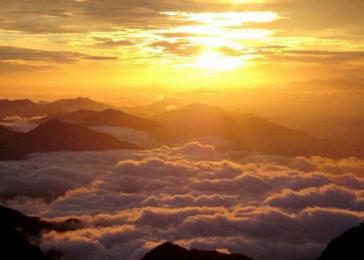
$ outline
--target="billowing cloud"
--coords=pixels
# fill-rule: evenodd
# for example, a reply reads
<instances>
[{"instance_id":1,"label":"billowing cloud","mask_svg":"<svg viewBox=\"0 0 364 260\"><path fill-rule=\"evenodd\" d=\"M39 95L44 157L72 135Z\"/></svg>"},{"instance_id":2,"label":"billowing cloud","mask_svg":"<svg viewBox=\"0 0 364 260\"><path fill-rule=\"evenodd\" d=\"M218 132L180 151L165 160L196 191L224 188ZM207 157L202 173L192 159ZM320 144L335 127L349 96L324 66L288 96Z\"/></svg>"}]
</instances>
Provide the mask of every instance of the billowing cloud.
<instances>
[{"instance_id":1,"label":"billowing cloud","mask_svg":"<svg viewBox=\"0 0 364 260\"><path fill-rule=\"evenodd\" d=\"M0 188L3 203L45 218L55 219L69 217L78 217L86 225L79 230L63 233L52 232L45 235L42 245L44 250L55 249L61 251L67 259L137 259L157 244L165 240L171 240L185 246L206 249L224 249L231 252L243 253L258 259L315 259L329 240L348 228L361 222L364 217L364 178L364 161L353 158L334 160L329 158L313 157L250 156L232 160L228 154L217 153L213 146L191 143L181 147L161 147L153 150L135 151L123 151L41 154L33 155L30 160L18 162L1 162Z\"/></svg>"}]
</instances>

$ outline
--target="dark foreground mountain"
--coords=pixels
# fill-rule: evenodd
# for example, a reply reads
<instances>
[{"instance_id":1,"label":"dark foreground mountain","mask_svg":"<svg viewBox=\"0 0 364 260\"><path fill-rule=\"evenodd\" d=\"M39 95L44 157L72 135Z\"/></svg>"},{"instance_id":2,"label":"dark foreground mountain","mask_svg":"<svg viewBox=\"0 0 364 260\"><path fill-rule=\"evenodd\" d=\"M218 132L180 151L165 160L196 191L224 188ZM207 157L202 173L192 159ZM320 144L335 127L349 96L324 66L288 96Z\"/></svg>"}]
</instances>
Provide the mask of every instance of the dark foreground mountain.
<instances>
[{"instance_id":1,"label":"dark foreground mountain","mask_svg":"<svg viewBox=\"0 0 364 260\"><path fill-rule=\"evenodd\" d=\"M70 219L63 222L48 222L35 217L29 217L24 215L17 211L1 206L0 207L0 259L31 259L42 260L51 259L43 252L42 252L38 245L40 241L42 233L52 231L63 232L77 229L77 228L81 227L81 222L76 219Z\"/></svg>"},{"instance_id":2,"label":"dark foreground mountain","mask_svg":"<svg viewBox=\"0 0 364 260\"><path fill-rule=\"evenodd\" d=\"M31 153L44 152L69 151L98 151L118 149L138 149L139 147L135 145L120 141L110 135L94 131L85 127L70 123L63 122L56 120L51 120L42 124L33 130L16 138L0 147L0 160L18 160L25 159L27 155Z\"/></svg>"},{"instance_id":3,"label":"dark foreground mountain","mask_svg":"<svg viewBox=\"0 0 364 260\"><path fill-rule=\"evenodd\" d=\"M7 142L8 142L20 136L21 134L21 133L11 130L5 127L0 125L0 146Z\"/></svg>"},{"instance_id":4,"label":"dark foreground mountain","mask_svg":"<svg viewBox=\"0 0 364 260\"><path fill-rule=\"evenodd\" d=\"M118 110L108 109L101 111L79 110L75 112L67 113L59 113L50 115L43 120L55 119L75 123L86 126L108 126L125 127L144 131L151 132L157 131L161 129L162 125L152 120L145 119L125 113Z\"/></svg>"},{"instance_id":5,"label":"dark foreground mountain","mask_svg":"<svg viewBox=\"0 0 364 260\"><path fill-rule=\"evenodd\" d=\"M303 155L309 156L314 155L337 157L343 157L355 154L359 151L343 145L330 142L310 135L302 131L294 130L268 121L257 116L249 114L238 116L233 116L227 112L217 107L198 104L193 104L174 110L166 112L155 118L155 119L168 127L168 133L164 135L167 143L171 145L180 145L190 141L218 140L222 147L228 150L239 150L251 154L274 154L290 156Z\"/></svg>"},{"instance_id":6,"label":"dark foreground mountain","mask_svg":"<svg viewBox=\"0 0 364 260\"><path fill-rule=\"evenodd\" d=\"M51 260L46 254L42 252L38 245L33 244L24 237L18 233L16 229L7 227L8 226L2 226L0 234L0 259L24 259L47 260Z\"/></svg>"},{"instance_id":7,"label":"dark foreground mountain","mask_svg":"<svg viewBox=\"0 0 364 260\"><path fill-rule=\"evenodd\" d=\"M352 260L360 260L364 259L364 222L357 227L354 227L344 233L330 242L327 247L318 259L319 260L341 260L345 259Z\"/></svg>"},{"instance_id":8,"label":"dark foreground mountain","mask_svg":"<svg viewBox=\"0 0 364 260\"><path fill-rule=\"evenodd\" d=\"M141 260L200 260L252 260L252 258L239 254L226 254L220 253L216 251L204 251L195 249L189 250L169 242L167 242L158 246L144 256Z\"/></svg>"},{"instance_id":9,"label":"dark foreground mountain","mask_svg":"<svg viewBox=\"0 0 364 260\"><path fill-rule=\"evenodd\" d=\"M73 112L82 109L92 110L97 111L101 111L110 108L110 106L102 103L97 102L87 98L77 98L73 99L65 99L47 103L36 103L28 99L20 100L0 100L0 119L11 116L31 117L35 116L48 115L53 113L68 112Z\"/></svg>"}]
</instances>

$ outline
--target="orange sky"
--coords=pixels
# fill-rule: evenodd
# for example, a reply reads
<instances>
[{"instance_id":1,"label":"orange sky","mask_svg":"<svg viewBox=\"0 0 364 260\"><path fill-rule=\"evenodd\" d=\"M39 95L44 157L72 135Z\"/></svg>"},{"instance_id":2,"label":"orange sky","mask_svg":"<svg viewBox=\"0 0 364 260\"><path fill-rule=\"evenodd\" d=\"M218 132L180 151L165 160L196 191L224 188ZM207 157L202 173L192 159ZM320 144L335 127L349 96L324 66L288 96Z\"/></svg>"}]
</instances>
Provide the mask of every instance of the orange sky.
<instances>
[{"instance_id":1,"label":"orange sky","mask_svg":"<svg viewBox=\"0 0 364 260\"><path fill-rule=\"evenodd\" d=\"M343 1L339 0L203 0L164 0L146 1L50 0L31 1L27 0L0 1L0 95L7 97L20 97L29 96L47 99L68 95L84 95L106 99L118 95L137 93L143 90L156 97L171 93L200 88L222 89L269 85L274 86L293 82L360 75L363 71L364 55L363 47L364 2L360 0Z\"/></svg>"}]
</instances>

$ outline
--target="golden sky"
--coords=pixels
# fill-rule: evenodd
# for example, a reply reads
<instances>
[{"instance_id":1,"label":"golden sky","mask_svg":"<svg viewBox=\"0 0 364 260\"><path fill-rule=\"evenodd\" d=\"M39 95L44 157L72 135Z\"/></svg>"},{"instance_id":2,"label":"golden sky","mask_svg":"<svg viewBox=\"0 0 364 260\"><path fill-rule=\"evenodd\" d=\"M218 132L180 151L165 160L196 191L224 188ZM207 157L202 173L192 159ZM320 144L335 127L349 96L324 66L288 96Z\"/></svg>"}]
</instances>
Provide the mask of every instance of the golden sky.
<instances>
[{"instance_id":1,"label":"golden sky","mask_svg":"<svg viewBox=\"0 0 364 260\"><path fill-rule=\"evenodd\" d=\"M57 93L84 93L92 96L126 90L151 89L162 96L166 88L178 91L197 88L241 88L260 85L274 85L307 80L360 75L363 71L364 57L364 15L364 0L197 0L135 0L129 1L115 0L1 0L0 5L0 88L3 95L23 95L37 92L45 96Z\"/></svg>"}]
</instances>

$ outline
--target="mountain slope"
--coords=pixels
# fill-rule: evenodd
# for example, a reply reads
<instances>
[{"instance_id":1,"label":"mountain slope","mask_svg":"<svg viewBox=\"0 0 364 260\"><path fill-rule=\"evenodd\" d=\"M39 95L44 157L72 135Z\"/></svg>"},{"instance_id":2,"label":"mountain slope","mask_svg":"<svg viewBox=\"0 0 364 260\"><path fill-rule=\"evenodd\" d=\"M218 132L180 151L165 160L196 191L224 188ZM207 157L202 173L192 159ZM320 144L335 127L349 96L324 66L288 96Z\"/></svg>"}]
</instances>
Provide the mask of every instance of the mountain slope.
<instances>
[{"instance_id":1,"label":"mountain slope","mask_svg":"<svg viewBox=\"0 0 364 260\"><path fill-rule=\"evenodd\" d=\"M364 222L357 227L354 227L344 233L330 242L327 247L318 259L319 260L332 260L341 259L360 260L364 259L364 248L363 250L364 242Z\"/></svg>"},{"instance_id":2,"label":"mountain slope","mask_svg":"<svg viewBox=\"0 0 364 260\"><path fill-rule=\"evenodd\" d=\"M225 111L219 108L205 105L196 104L192 104L181 108L163 113L155 118L156 120L169 127L169 131L166 135L167 141L171 144L183 144L190 141L194 141L197 139L204 137L213 137L225 139L232 139L235 128L233 124L233 121Z\"/></svg>"},{"instance_id":3,"label":"mountain slope","mask_svg":"<svg viewBox=\"0 0 364 260\"><path fill-rule=\"evenodd\" d=\"M312 136L302 131L293 130L288 128L268 121L254 115L233 116L221 109L216 107L198 104L194 104L185 107L164 113L157 117L158 121L165 125L170 129L166 136L166 142L172 145L181 144L192 141L203 140L207 138L224 140L223 148L231 150L240 150L249 153L260 153L284 155L290 156L301 155L316 155L340 157L345 156L352 155L351 150L347 147L340 146Z\"/></svg>"},{"instance_id":4,"label":"mountain slope","mask_svg":"<svg viewBox=\"0 0 364 260\"><path fill-rule=\"evenodd\" d=\"M35 103L28 99L20 100L8 100L4 99L6 100L0 100L0 118L6 117L9 116L19 116L30 117L34 115L40 115L40 110L41 106L39 104Z\"/></svg>"},{"instance_id":5,"label":"mountain slope","mask_svg":"<svg viewBox=\"0 0 364 260\"><path fill-rule=\"evenodd\" d=\"M42 124L35 129L27 133L0 147L0 159L5 160L12 160L25 159L27 154L31 153L40 152L67 151L97 151L115 149L138 149L138 146L120 141L113 137L107 134L99 133L85 127L70 123L63 122L55 120L51 120Z\"/></svg>"},{"instance_id":6,"label":"mountain slope","mask_svg":"<svg viewBox=\"0 0 364 260\"><path fill-rule=\"evenodd\" d=\"M147 118L151 118L156 115L169 111L170 109L174 109L177 107L181 107L184 103L180 100L172 98L165 98L162 100L154 102L144 105L129 107L123 107L122 110L128 113L135 115L141 116Z\"/></svg>"},{"instance_id":7,"label":"mountain slope","mask_svg":"<svg viewBox=\"0 0 364 260\"><path fill-rule=\"evenodd\" d=\"M36 103L32 101L27 99L21 100L0 100L0 119L6 117L12 116L31 117L35 116L48 115L53 113L66 112L73 112L82 109L92 110L99 111L104 110L110 108L108 105L94 101L90 99L86 98L77 98L73 99L67 99L59 100L54 102L46 103Z\"/></svg>"},{"instance_id":8,"label":"mountain slope","mask_svg":"<svg viewBox=\"0 0 364 260\"><path fill-rule=\"evenodd\" d=\"M7 142L11 141L11 140L20 136L21 135L22 135L21 133L14 131L11 130L5 127L0 125L0 146Z\"/></svg>"},{"instance_id":9,"label":"mountain slope","mask_svg":"<svg viewBox=\"0 0 364 260\"><path fill-rule=\"evenodd\" d=\"M78 229L81 225L80 221L76 219L69 219L63 222L48 222L35 217L31 217L24 215L19 212L6 207L0 206L0 248L1 246L0 255L0 259L31 259L44 260L51 259L44 253L43 253L37 244L41 238L42 232L47 231L52 231L63 232Z\"/></svg>"},{"instance_id":10,"label":"mountain slope","mask_svg":"<svg viewBox=\"0 0 364 260\"><path fill-rule=\"evenodd\" d=\"M43 105L44 106L47 113L46 114L62 112L72 112L83 109L88 110L97 111L101 111L110 108L110 106L106 104L98 102L95 101L88 98L75 98L73 99L66 99L60 100Z\"/></svg>"},{"instance_id":11,"label":"mountain slope","mask_svg":"<svg viewBox=\"0 0 364 260\"><path fill-rule=\"evenodd\" d=\"M216 251L205 251L193 249L192 250L188 250L177 245L175 245L169 242L167 242L158 246L144 256L141 260L172 260L170 259L177 260L253 260L246 256L239 254L226 254L220 253Z\"/></svg>"},{"instance_id":12,"label":"mountain slope","mask_svg":"<svg viewBox=\"0 0 364 260\"><path fill-rule=\"evenodd\" d=\"M103 125L132 128L139 130L148 131L152 132L163 127L158 123L154 121L145 119L128 114L118 110L108 109L98 112L99 111L79 110L75 112L67 113L59 113L48 116L45 120L54 119L70 122L77 123L86 126L99 126Z\"/></svg>"}]
</instances>

